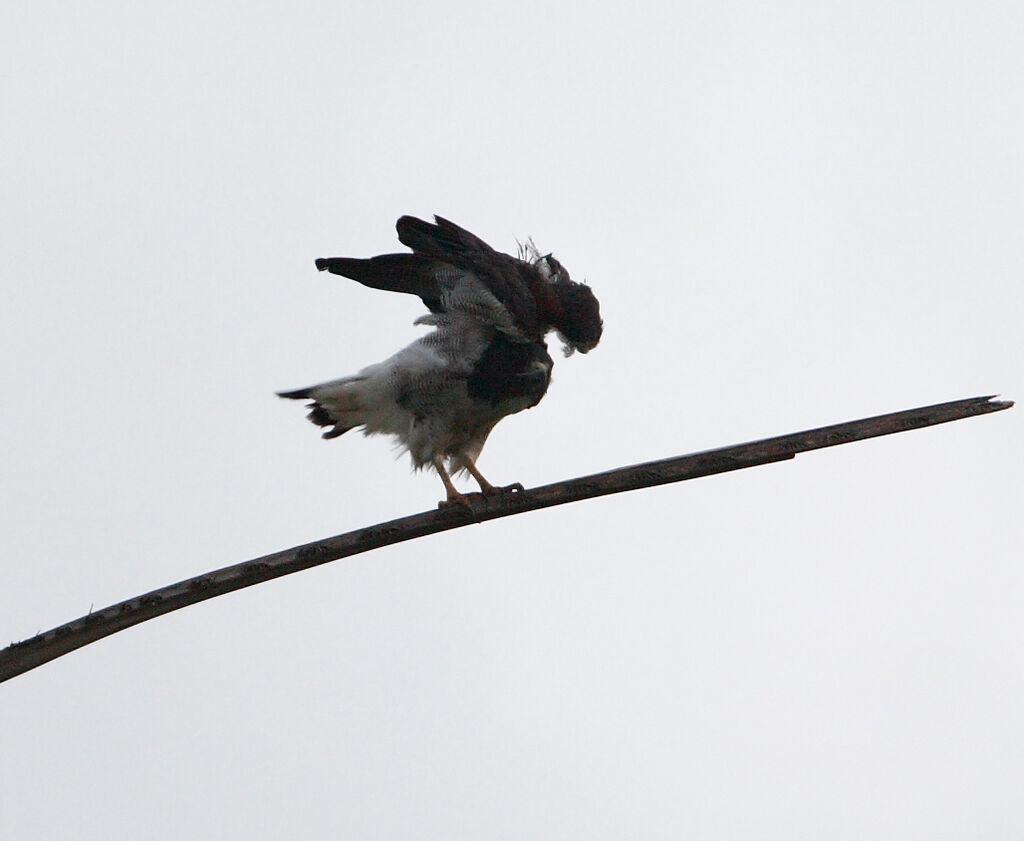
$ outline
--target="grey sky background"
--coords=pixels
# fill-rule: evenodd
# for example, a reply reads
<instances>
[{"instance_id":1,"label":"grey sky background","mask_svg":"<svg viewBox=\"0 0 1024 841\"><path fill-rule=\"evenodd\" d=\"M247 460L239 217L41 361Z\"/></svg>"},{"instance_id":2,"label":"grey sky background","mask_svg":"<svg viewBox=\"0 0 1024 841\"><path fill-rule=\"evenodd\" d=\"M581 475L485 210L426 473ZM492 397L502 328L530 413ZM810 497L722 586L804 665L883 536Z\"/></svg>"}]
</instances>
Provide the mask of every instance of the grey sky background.
<instances>
[{"instance_id":1,"label":"grey sky background","mask_svg":"<svg viewBox=\"0 0 1024 841\"><path fill-rule=\"evenodd\" d=\"M3 560L0 617L3 644L173 581L290 546L433 507L443 490L434 475L413 475L383 439L321 441L299 408L272 393L353 372L414 339L420 303L315 272L314 257L397 251L393 223L401 213L447 215L506 251L530 235L600 296L607 333L592 355L559 360L546 401L498 426L480 462L491 480L536 485L604 469L944 400L998 392L1021 399L1024 17L1020 3L408 4L405 3L7 3L0 13L3 125L0 186ZM121 633L0 686L0 836L6 839L567 839L1020 838L1024 832L1022 411L1006 413L802 456L793 462L531 514L401 545L226 596Z\"/></svg>"}]
</instances>

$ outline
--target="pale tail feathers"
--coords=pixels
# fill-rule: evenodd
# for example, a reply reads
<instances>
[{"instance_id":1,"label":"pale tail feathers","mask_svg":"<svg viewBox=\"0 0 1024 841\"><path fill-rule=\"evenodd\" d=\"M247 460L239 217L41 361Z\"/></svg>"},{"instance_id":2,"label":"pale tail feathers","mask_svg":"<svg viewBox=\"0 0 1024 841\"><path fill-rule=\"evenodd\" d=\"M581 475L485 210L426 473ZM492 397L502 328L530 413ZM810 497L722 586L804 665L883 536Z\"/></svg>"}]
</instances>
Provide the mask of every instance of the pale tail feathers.
<instances>
[{"instance_id":1,"label":"pale tail feathers","mask_svg":"<svg viewBox=\"0 0 1024 841\"><path fill-rule=\"evenodd\" d=\"M361 384L366 381L367 377L350 377L306 388L276 393L279 397L298 400L310 400L307 418L318 427L331 427L321 434L324 439L335 438L354 428L364 425L367 421L366 410L361 395Z\"/></svg>"}]
</instances>

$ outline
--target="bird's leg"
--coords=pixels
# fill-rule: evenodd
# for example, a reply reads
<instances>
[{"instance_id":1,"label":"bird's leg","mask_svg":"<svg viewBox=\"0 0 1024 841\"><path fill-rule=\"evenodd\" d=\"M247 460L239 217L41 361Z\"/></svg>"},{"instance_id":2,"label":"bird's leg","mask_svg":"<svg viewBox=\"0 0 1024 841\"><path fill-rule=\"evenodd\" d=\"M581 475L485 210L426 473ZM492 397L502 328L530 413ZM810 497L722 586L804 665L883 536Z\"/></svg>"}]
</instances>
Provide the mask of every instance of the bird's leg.
<instances>
[{"instance_id":1,"label":"bird's leg","mask_svg":"<svg viewBox=\"0 0 1024 841\"><path fill-rule=\"evenodd\" d=\"M444 466L442 458L438 455L432 462L446 489L447 498L438 503L438 508L446 508L455 505L461 505L472 510L470 503L466 496L459 492L455 487L448 472Z\"/></svg>"},{"instance_id":2,"label":"bird's leg","mask_svg":"<svg viewBox=\"0 0 1024 841\"><path fill-rule=\"evenodd\" d=\"M478 483L484 496L496 496L511 492L524 492L523 484L517 483L502 487L497 487L488 482L477 468L473 460L467 456L463 457L466 468Z\"/></svg>"}]
</instances>

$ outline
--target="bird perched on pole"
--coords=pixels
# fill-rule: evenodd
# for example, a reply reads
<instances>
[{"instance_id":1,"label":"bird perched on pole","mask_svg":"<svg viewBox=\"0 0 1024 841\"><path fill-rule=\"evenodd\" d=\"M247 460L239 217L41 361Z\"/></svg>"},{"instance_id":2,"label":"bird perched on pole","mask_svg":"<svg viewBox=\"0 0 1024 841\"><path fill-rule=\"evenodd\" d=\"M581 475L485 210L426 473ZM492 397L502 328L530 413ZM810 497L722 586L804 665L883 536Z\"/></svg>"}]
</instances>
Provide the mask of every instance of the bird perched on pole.
<instances>
[{"instance_id":1,"label":"bird perched on pole","mask_svg":"<svg viewBox=\"0 0 1024 841\"><path fill-rule=\"evenodd\" d=\"M536 405L548 390L553 363L544 339L553 329L562 340L566 356L591 351L599 342L603 327L597 299L587 285L572 281L566 269L549 254L542 256L529 240L516 257L498 252L472 233L439 216L435 224L405 215L397 221L398 238L412 252L381 255L367 259L338 257L316 259L316 268L347 277L373 288L419 295L430 312L415 321L435 328L388 359L350 376L306 388L278 393L283 398L310 400L308 419L325 430L322 437L329 439L361 426L364 435L389 434L409 452L415 468L430 467L438 472L448 495L439 505L470 504L452 483L451 474L464 470L473 476L485 497L523 489L519 483L497 488L485 479L475 464L491 430L502 418Z\"/></svg>"}]
</instances>

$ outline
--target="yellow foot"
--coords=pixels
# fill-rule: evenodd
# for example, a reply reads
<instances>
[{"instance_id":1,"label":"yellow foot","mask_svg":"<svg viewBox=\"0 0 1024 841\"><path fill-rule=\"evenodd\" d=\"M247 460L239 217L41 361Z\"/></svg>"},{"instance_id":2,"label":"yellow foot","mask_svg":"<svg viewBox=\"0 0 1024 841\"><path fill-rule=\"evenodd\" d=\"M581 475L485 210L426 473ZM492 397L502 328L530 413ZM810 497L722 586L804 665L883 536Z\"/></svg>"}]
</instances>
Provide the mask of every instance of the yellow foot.
<instances>
[{"instance_id":1,"label":"yellow foot","mask_svg":"<svg viewBox=\"0 0 1024 841\"><path fill-rule=\"evenodd\" d=\"M447 510L458 507L463 508L475 514L474 501L485 506L490 499L500 500L526 492L524 488L519 482L506 486L498 487L490 485L480 491L467 494L458 493L438 502L438 510Z\"/></svg>"},{"instance_id":2,"label":"yellow foot","mask_svg":"<svg viewBox=\"0 0 1024 841\"><path fill-rule=\"evenodd\" d=\"M448 510L459 507L466 509L471 513L475 513L472 503L469 496L456 492L454 495L450 495L445 499L438 502L437 507L440 510Z\"/></svg>"},{"instance_id":3,"label":"yellow foot","mask_svg":"<svg viewBox=\"0 0 1024 841\"><path fill-rule=\"evenodd\" d=\"M486 497L502 496L512 494L525 492L524 486L520 483L515 483L505 486L493 486L488 483L485 485L481 485L481 493Z\"/></svg>"},{"instance_id":4,"label":"yellow foot","mask_svg":"<svg viewBox=\"0 0 1024 841\"><path fill-rule=\"evenodd\" d=\"M486 497L500 496L512 493L521 493L525 490L522 484L518 483L514 483L506 486L495 486L488 482L479 471L473 461L467 457L464 458L466 468L477 482L480 487L482 494Z\"/></svg>"}]
</instances>

